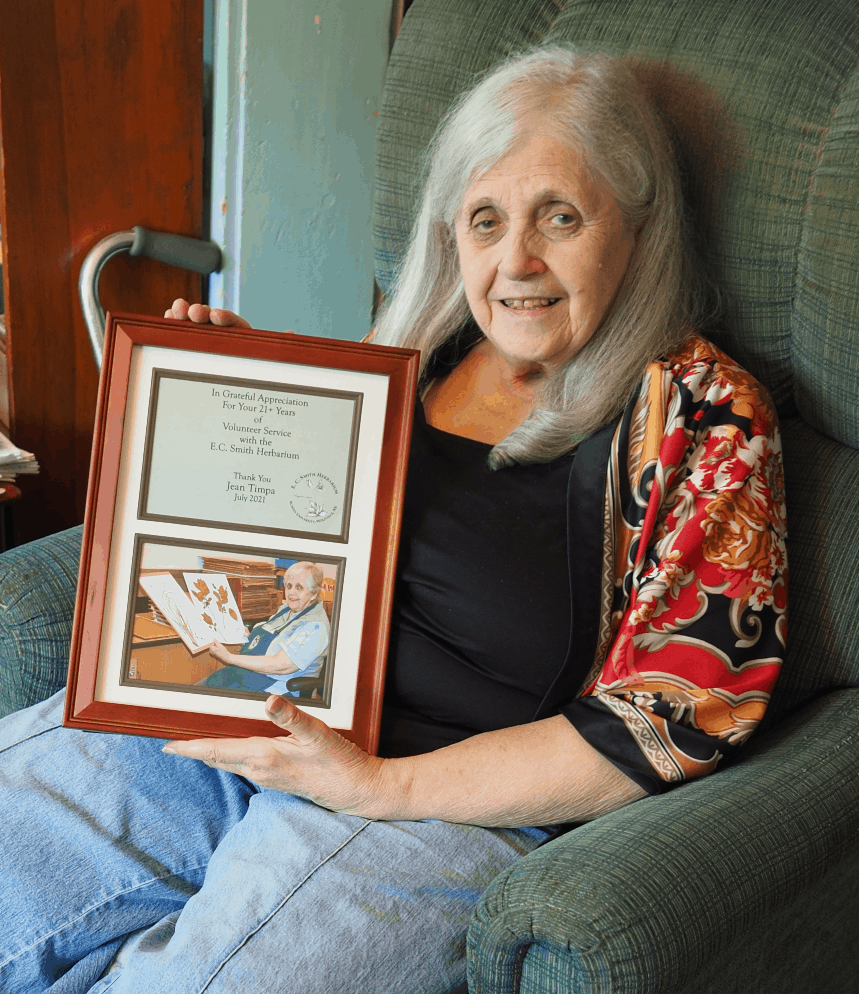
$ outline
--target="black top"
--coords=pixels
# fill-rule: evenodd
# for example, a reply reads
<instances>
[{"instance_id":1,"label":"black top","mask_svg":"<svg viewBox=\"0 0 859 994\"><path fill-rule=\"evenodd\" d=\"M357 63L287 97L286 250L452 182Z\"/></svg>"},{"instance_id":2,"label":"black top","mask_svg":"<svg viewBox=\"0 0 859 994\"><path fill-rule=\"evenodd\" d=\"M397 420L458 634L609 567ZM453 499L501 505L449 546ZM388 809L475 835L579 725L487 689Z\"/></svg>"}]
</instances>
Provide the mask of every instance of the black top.
<instances>
[{"instance_id":1,"label":"black top","mask_svg":"<svg viewBox=\"0 0 859 994\"><path fill-rule=\"evenodd\" d=\"M416 412L406 489L380 748L382 756L417 754L458 741L475 733L530 722L567 657L571 633L571 605L567 534L567 491L573 459L572 453L549 464L510 467L492 473L485 465L491 445L438 430L427 423L420 403Z\"/></svg>"}]
</instances>

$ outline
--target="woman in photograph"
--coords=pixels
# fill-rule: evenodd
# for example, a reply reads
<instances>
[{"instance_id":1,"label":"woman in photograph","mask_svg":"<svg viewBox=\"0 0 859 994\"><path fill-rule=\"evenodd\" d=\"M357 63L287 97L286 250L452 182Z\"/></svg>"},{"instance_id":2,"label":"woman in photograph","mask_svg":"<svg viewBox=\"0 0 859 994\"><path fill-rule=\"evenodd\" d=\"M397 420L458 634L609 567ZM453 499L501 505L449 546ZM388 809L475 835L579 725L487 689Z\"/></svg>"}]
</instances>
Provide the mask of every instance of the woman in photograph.
<instances>
[{"instance_id":1,"label":"woman in photograph","mask_svg":"<svg viewBox=\"0 0 859 994\"><path fill-rule=\"evenodd\" d=\"M330 622L320 598L323 580L322 570L313 562L298 562L289 567L283 578L284 604L269 619L254 626L238 653L231 652L218 641L209 650L210 654L224 666L200 683L204 686L296 696L298 692L288 691L287 682L292 677L318 677L326 660L330 641Z\"/></svg>"},{"instance_id":2,"label":"woman in photograph","mask_svg":"<svg viewBox=\"0 0 859 994\"><path fill-rule=\"evenodd\" d=\"M786 566L781 457L776 417L765 389L701 334L707 319L707 281L696 266L672 143L634 69L622 60L549 48L511 59L481 80L453 109L438 132L409 252L377 326L375 342L421 349L421 385L407 478L379 756L370 756L279 694L265 704L282 737L173 742L60 728L63 695L0 722L3 756L0 905L6 927L0 944L0 989L20 992L146 994L280 994L435 994L466 990L465 931L482 893L497 874L568 828L715 770L749 739L767 706L784 651ZM246 326L235 314L179 300L166 313L176 319ZM102 976L122 943L121 968Z\"/></svg>"}]
</instances>

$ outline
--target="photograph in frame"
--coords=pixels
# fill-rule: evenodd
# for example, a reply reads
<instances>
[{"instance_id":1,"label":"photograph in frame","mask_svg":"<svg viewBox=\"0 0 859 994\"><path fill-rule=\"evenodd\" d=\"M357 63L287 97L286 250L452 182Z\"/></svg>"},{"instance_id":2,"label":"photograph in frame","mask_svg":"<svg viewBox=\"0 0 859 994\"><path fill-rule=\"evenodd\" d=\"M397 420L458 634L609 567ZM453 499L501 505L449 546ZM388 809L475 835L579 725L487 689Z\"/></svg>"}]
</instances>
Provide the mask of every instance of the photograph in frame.
<instances>
[{"instance_id":1,"label":"photograph in frame","mask_svg":"<svg viewBox=\"0 0 859 994\"><path fill-rule=\"evenodd\" d=\"M64 722L71 727L176 738L283 734L264 714L269 693L283 693L369 752L376 751L409 441L417 387L417 351L240 328L225 328L133 315L109 316L96 422Z\"/></svg>"},{"instance_id":2,"label":"photograph in frame","mask_svg":"<svg viewBox=\"0 0 859 994\"><path fill-rule=\"evenodd\" d=\"M302 549L261 550L256 548L190 546L178 540L137 536L131 580L122 684L136 687L265 700L273 692L311 707L328 708L336 672L336 651L340 595L345 575L345 559L309 555Z\"/></svg>"}]
</instances>

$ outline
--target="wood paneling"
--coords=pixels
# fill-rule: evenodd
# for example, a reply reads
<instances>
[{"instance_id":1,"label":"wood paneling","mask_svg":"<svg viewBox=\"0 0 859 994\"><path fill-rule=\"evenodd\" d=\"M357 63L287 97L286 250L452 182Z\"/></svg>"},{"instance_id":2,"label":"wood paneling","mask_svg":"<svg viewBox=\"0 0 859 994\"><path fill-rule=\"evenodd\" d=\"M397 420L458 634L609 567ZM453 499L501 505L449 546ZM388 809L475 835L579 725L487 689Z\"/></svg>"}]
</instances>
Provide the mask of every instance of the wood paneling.
<instances>
[{"instance_id":1,"label":"wood paneling","mask_svg":"<svg viewBox=\"0 0 859 994\"><path fill-rule=\"evenodd\" d=\"M42 467L39 477L19 478L24 495L14 510L16 541L21 542L82 522L94 415L97 373L78 299L77 280L85 254L102 236L137 225L199 237L202 232L202 60L203 2L180 0L29 0L0 4L0 137L3 159L2 215L10 393L10 427L15 443L35 453ZM106 265L99 287L105 309L160 315L177 295L200 299L201 277L159 263L119 256Z\"/></svg>"}]
</instances>

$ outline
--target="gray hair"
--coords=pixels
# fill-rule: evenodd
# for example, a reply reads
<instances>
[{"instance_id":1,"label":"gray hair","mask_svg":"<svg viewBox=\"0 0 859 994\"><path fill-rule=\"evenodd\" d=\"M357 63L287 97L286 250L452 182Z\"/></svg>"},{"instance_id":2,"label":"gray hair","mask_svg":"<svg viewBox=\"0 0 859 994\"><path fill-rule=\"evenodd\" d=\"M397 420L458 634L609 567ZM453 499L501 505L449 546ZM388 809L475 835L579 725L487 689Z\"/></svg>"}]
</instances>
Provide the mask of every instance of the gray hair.
<instances>
[{"instance_id":1,"label":"gray hair","mask_svg":"<svg viewBox=\"0 0 859 994\"><path fill-rule=\"evenodd\" d=\"M305 582L307 587L313 595L318 595L323 583L324 578L322 570L313 562L305 561L294 563L294 564L287 569L284 575L284 582L289 574L294 570L301 568L305 575Z\"/></svg>"},{"instance_id":2,"label":"gray hair","mask_svg":"<svg viewBox=\"0 0 859 994\"><path fill-rule=\"evenodd\" d=\"M420 349L423 381L434 353L469 323L470 315L457 256L454 223L469 185L529 135L530 119L573 152L589 172L607 180L635 245L624 278L597 332L559 371L543 380L531 415L492 449L488 463L493 470L514 463L549 462L618 415L638 387L647 364L684 340L704 317L706 290L688 230L678 164L665 126L629 59L575 52L555 45L509 59L461 97L443 121L429 149L428 173L418 216L394 292L383 304L374 342Z\"/></svg>"}]
</instances>

